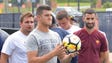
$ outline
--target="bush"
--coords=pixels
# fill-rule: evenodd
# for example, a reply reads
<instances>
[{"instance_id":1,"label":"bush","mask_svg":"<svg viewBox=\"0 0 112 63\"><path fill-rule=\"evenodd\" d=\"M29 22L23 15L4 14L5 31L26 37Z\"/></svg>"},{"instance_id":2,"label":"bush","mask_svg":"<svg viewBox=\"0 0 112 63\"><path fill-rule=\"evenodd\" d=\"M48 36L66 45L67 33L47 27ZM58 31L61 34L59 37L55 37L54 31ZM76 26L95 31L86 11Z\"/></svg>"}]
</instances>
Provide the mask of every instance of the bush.
<instances>
[{"instance_id":1,"label":"bush","mask_svg":"<svg viewBox=\"0 0 112 63\"><path fill-rule=\"evenodd\" d=\"M95 8L96 6L96 4L97 0L91 0L91 8Z\"/></svg>"},{"instance_id":2,"label":"bush","mask_svg":"<svg viewBox=\"0 0 112 63\"><path fill-rule=\"evenodd\" d=\"M107 2L103 4L103 8L111 8L112 7L112 3L108 2Z\"/></svg>"}]
</instances>

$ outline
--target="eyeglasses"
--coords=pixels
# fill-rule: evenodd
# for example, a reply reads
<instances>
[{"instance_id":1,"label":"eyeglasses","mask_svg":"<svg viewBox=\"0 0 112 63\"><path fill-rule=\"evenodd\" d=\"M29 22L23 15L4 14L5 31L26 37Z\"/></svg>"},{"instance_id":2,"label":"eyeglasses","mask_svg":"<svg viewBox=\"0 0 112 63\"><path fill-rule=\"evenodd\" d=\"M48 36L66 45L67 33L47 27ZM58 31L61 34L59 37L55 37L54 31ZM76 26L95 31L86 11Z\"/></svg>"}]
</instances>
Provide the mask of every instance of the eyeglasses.
<instances>
[{"instance_id":1,"label":"eyeglasses","mask_svg":"<svg viewBox=\"0 0 112 63\"><path fill-rule=\"evenodd\" d=\"M93 20L96 18L86 18L86 20L91 20L89 19Z\"/></svg>"}]
</instances>

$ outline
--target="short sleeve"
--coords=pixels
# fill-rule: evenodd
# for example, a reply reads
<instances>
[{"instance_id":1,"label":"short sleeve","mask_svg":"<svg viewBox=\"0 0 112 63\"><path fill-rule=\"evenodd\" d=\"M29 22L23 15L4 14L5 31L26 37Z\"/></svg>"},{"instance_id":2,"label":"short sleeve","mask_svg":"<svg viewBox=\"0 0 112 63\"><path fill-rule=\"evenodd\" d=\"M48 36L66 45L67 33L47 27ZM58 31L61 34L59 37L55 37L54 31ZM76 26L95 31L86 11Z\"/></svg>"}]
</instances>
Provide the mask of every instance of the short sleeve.
<instances>
[{"instance_id":1,"label":"short sleeve","mask_svg":"<svg viewBox=\"0 0 112 63\"><path fill-rule=\"evenodd\" d=\"M108 50L107 42L107 38L103 35L101 39L101 44L102 42L101 46L101 50L100 48L101 52L104 52Z\"/></svg>"},{"instance_id":2,"label":"short sleeve","mask_svg":"<svg viewBox=\"0 0 112 63\"><path fill-rule=\"evenodd\" d=\"M13 37L8 37L3 45L2 51L0 52L7 54L7 55L11 55L13 51L16 47L14 41L16 41L11 38Z\"/></svg>"},{"instance_id":3,"label":"short sleeve","mask_svg":"<svg viewBox=\"0 0 112 63\"><path fill-rule=\"evenodd\" d=\"M32 34L33 35L29 35L25 41L25 45L28 52L29 51L38 50L38 46L36 45L38 45L36 39L36 37Z\"/></svg>"}]
</instances>

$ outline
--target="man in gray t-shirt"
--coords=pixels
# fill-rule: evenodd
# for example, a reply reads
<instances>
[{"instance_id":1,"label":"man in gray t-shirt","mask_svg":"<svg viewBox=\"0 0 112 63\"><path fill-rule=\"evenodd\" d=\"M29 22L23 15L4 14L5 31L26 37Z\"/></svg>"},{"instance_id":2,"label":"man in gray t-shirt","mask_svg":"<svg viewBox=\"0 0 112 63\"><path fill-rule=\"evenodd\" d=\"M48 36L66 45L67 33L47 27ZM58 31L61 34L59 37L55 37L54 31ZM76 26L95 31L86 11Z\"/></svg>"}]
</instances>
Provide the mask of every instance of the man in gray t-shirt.
<instances>
[{"instance_id":1,"label":"man in gray t-shirt","mask_svg":"<svg viewBox=\"0 0 112 63\"><path fill-rule=\"evenodd\" d=\"M29 35L26 40L26 46L27 50L28 62L31 63L57 63L57 57L59 58L61 63L69 63L71 59L71 58L75 56L75 53L71 53L67 55L65 52L66 51L63 45L62 43L61 45L61 39L57 33L50 30L49 27L52 23L52 14L51 14L52 12L50 7L45 5L42 5L37 8L37 13L39 14L36 14L36 20L38 21L37 26Z\"/></svg>"},{"instance_id":2,"label":"man in gray t-shirt","mask_svg":"<svg viewBox=\"0 0 112 63\"><path fill-rule=\"evenodd\" d=\"M36 29L34 30L33 31L28 37L27 42L27 44L28 48L27 46L28 51L33 51L34 50L39 52L37 52L39 57L40 57L48 53L53 50L56 46L58 44L60 44L58 43L62 41L61 40L58 34L57 33L50 30L48 31L50 32L45 32L45 33L40 31ZM53 57L52 59L47 62L48 63L58 63L56 62L57 58L58 57Z\"/></svg>"}]
</instances>

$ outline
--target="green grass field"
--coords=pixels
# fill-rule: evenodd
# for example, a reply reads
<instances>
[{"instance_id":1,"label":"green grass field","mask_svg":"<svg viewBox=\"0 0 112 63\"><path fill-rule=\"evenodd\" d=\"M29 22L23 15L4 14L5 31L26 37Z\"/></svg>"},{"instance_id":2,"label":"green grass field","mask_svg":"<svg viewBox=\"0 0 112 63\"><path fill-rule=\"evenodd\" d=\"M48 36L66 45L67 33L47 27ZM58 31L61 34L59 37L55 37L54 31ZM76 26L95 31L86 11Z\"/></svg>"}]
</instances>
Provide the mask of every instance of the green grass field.
<instances>
[{"instance_id":1,"label":"green grass field","mask_svg":"<svg viewBox=\"0 0 112 63\"><path fill-rule=\"evenodd\" d=\"M78 3L76 2L72 2L68 3L57 3L58 6L66 6L77 7L78 5ZM8 13L18 13L18 7L9 7L8 9ZM32 12L32 8L31 7L29 8L20 8L20 12L23 13L29 11L30 11ZM92 4L88 2L89 3L84 3L86 2L82 3L81 1L80 6L90 6ZM99 9L93 8L97 11L105 11L105 8L101 8ZM84 8L79 10L83 12L85 9L86 8ZM3 14L5 12L3 8L2 12L3 10ZM53 9L55 9L54 7ZM36 8L35 7L35 9L36 9Z\"/></svg>"},{"instance_id":2,"label":"green grass field","mask_svg":"<svg viewBox=\"0 0 112 63\"><path fill-rule=\"evenodd\" d=\"M58 6L70 6L74 7L78 5L78 3L74 2L72 3L58 3ZM80 6L90 6L90 3L80 3Z\"/></svg>"}]
</instances>

